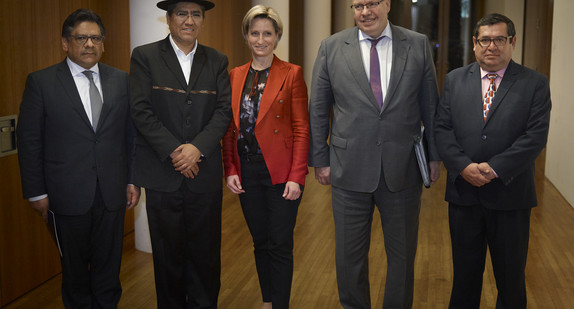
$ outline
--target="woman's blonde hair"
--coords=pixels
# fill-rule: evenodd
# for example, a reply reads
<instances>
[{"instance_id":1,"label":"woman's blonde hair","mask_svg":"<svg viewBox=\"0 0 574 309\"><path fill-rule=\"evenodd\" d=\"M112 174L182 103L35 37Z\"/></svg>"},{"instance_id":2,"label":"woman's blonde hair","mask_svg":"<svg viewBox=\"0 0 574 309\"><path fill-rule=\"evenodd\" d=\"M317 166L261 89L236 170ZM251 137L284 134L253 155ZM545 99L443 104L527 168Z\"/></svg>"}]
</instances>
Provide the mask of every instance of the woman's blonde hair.
<instances>
[{"instance_id":1,"label":"woman's blonde hair","mask_svg":"<svg viewBox=\"0 0 574 309\"><path fill-rule=\"evenodd\" d=\"M276 49L277 45L281 38L283 33L283 25L279 15L276 10L271 7L260 5L256 5L249 10L246 14L243 19L242 26L242 32L245 39L247 40L249 29L254 19L259 18L264 18L270 20L272 23L276 33L278 35L278 39L275 45Z\"/></svg>"}]
</instances>

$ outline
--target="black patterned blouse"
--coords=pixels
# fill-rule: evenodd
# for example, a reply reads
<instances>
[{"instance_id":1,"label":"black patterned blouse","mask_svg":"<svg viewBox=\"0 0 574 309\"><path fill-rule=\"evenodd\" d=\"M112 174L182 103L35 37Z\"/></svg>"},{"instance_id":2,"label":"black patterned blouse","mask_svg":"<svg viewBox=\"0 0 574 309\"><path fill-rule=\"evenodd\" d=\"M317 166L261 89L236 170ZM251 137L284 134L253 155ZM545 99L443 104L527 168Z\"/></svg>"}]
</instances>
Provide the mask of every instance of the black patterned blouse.
<instances>
[{"instance_id":1,"label":"black patterned blouse","mask_svg":"<svg viewBox=\"0 0 574 309\"><path fill-rule=\"evenodd\" d=\"M244 154L262 154L255 136L254 131L262 95L269 75L270 68L258 71L250 67L249 71L246 78L242 95L240 111L240 122L238 142L238 152Z\"/></svg>"}]
</instances>

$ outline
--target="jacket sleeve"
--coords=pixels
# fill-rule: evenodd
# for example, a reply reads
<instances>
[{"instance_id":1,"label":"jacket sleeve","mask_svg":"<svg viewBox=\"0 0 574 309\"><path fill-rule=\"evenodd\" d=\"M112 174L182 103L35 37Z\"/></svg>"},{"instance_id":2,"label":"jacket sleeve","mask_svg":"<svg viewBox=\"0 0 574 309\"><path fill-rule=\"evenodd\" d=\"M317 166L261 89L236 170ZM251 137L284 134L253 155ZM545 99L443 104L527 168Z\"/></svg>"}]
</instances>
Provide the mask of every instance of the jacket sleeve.
<instances>
[{"instance_id":1,"label":"jacket sleeve","mask_svg":"<svg viewBox=\"0 0 574 309\"><path fill-rule=\"evenodd\" d=\"M308 160L310 139L309 130L309 120L307 88L304 79L303 73L301 67L295 65L292 89L291 115L293 135L293 162L291 162L291 170L287 181L293 181L303 185L305 184L305 177L308 172L307 165Z\"/></svg>"},{"instance_id":2,"label":"jacket sleeve","mask_svg":"<svg viewBox=\"0 0 574 309\"><path fill-rule=\"evenodd\" d=\"M316 167L325 167L330 166L329 147L327 140L329 136L331 111L334 101L334 96L332 91L327 61L327 47L324 40L321 44L313 69L312 79L311 94L309 102L310 138L309 166Z\"/></svg>"},{"instance_id":3,"label":"jacket sleeve","mask_svg":"<svg viewBox=\"0 0 574 309\"><path fill-rule=\"evenodd\" d=\"M239 168L241 167L236 166L234 158L235 158L236 144L236 129L234 121L232 119L226 132L222 140L222 147L225 176L226 177L234 175L239 175ZM229 75L231 81L233 81L234 71L232 69Z\"/></svg>"},{"instance_id":4,"label":"jacket sleeve","mask_svg":"<svg viewBox=\"0 0 574 309\"><path fill-rule=\"evenodd\" d=\"M19 115L17 129L17 135L18 155L21 174L23 193L23 198L27 198L48 194L45 186L43 149L44 139L44 103L42 97L41 88L35 79L33 74L29 74L27 78Z\"/></svg>"},{"instance_id":5,"label":"jacket sleeve","mask_svg":"<svg viewBox=\"0 0 574 309\"><path fill-rule=\"evenodd\" d=\"M439 161L440 157L436 148L434 131L435 121L435 116L439 99L437 81L436 76L436 72L428 38L424 36L424 44L425 61L424 74L421 83L421 89L418 96L419 104L421 108L421 116L425 129L425 136L428 142L428 152L430 161Z\"/></svg>"}]
</instances>

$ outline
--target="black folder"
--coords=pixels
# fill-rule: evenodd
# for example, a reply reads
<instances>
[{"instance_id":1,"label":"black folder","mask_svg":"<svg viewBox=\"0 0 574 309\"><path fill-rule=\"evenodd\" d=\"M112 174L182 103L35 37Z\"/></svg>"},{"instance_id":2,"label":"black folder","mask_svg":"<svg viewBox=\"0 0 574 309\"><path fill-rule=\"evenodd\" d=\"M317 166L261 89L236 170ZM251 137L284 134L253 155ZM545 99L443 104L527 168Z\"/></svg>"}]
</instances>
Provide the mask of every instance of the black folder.
<instances>
[{"instance_id":1,"label":"black folder","mask_svg":"<svg viewBox=\"0 0 574 309\"><path fill-rule=\"evenodd\" d=\"M58 237L57 230L54 213L50 210L48 210L47 217L47 226L49 230L50 234L56 245L58 249L59 253L62 258L62 253L60 243Z\"/></svg>"},{"instance_id":2,"label":"black folder","mask_svg":"<svg viewBox=\"0 0 574 309\"><path fill-rule=\"evenodd\" d=\"M429 189L431 183L430 179L429 162L427 151L426 152L427 146L426 140L424 137L424 130L425 130L424 126L421 126L421 130L420 135L416 135L412 138L414 138L414 147L416 156L420 171L424 186Z\"/></svg>"}]
</instances>

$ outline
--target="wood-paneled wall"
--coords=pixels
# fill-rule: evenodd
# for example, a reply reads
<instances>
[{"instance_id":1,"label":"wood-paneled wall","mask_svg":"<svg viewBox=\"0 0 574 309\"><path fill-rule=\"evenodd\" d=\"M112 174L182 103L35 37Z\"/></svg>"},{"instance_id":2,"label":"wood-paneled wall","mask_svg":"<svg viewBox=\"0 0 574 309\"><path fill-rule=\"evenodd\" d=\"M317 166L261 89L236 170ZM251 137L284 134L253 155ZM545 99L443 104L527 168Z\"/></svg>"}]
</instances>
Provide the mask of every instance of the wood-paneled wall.
<instances>
[{"instance_id":1,"label":"wood-paneled wall","mask_svg":"<svg viewBox=\"0 0 574 309\"><path fill-rule=\"evenodd\" d=\"M229 70L245 63L251 59L251 55L242 35L241 26L242 21L245 14L251 7L251 0L210 0L216 4L214 9L206 12L204 27L198 39L201 44L209 46L219 50L226 54L229 59Z\"/></svg>"},{"instance_id":2,"label":"wood-paneled wall","mask_svg":"<svg viewBox=\"0 0 574 309\"><path fill-rule=\"evenodd\" d=\"M101 61L129 72L130 45L129 0L26 0L16 1L0 0L0 78L0 116L17 115L24 87L26 76L31 72L47 67L63 60L65 56L61 49L61 24L70 13L79 8L85 8L93 10L101 16L106 28L105 52ZM41 218L30 209L28 202L22 199L22 195L17 155L10 155L0 158L0 307L12 301L60 272L60 265L57 250L51 239ZM203 32L200 37L200 43L219 49L229 56L230 68L244 63L249 60L250 54L241 35L240 26L244 14L251 6L251 0L232 1L214 0L217 8L207 13ZM133 231L133 212L129 212L126 218L126 232Z\"/></svg>"}]
</instances>

